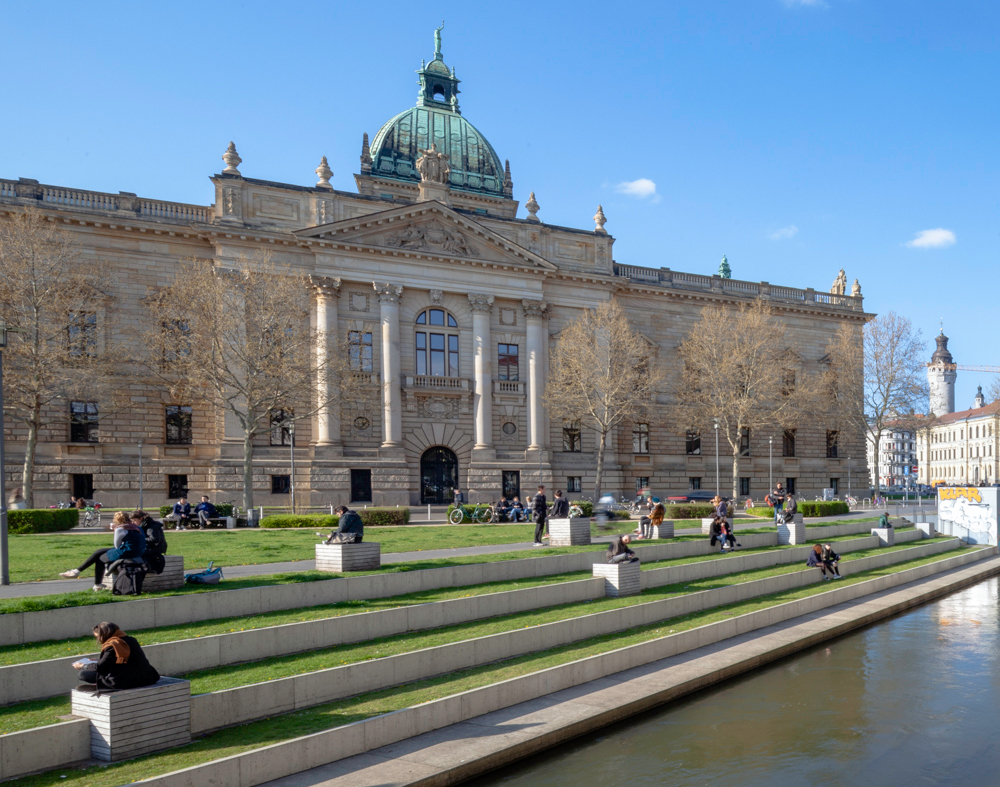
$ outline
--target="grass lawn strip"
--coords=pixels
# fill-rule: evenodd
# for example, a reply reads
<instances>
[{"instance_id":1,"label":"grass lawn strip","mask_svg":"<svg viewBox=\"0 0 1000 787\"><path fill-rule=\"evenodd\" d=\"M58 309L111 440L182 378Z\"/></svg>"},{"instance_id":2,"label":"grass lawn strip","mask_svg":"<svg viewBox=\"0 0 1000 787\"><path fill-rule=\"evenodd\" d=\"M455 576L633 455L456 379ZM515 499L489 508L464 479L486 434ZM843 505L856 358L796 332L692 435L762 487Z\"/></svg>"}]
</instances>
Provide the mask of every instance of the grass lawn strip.
<instances>
[{"instance_id":1,"label":"grass lawn strip","mask_svg":"<svg viewBox=\"0 0 1000 787\"><path fill-rule=\"evenodd\" d=\"M831 590L826 582L763 597L593 639L375 692L211 733L186 746L116 764L78 768L62 768L5 782L5 787L52 787L56 785L78 785L82 787L111 787L179 770L290 739L362 720L606 652L641 643ZM954 557L955 551L845 577L836 587L857 583Z\"/></svg>"},{"instance_id":2,"label":"grass lawn strip","mask_svg":"<svg viewBox=\"0 0 1000 787\"><path fill-rule=\"evenodd\" d=\"M175 676L190 680L192 693L199 694L234 688L433 647L573 618L801 571L803 565L795 563L647 589L641 595L572 603L424 631L401 634L383 638L213 668ZM58 722L60 715L69 713L69 697L64 697L61 704L44 699L0 707L0 734ZM915 547L927 541L851 553L854 559Z\"/></svg>"},{"instance_id":3,"label":"grass lawn strip","mask_svg":"<svg viewBox=\"0 0 1000 787\"><path fill-rule=\"evenodd\" d=\"M146 645L286 624L432 602L468 596L507 591L587 578L592 573L581 571L520 580L432 590L374 600L355 600L267 613L248 617L229 617L130 632ZM89 635L72 639L0 647L0 666L85 654L91 652L93 640ZM708 555L645 562L642 570L654 569L725 557L722 553L715 552ZM741 550L739 554L752 554L771 549L785 549L794 547L784 546ZM320 579L329 579L330 575L317 572L303 572ZM678 540L702 540L704 536L688 536ZM247 579L248 586L261 586L262 582ZM274 579L293 578L299 575L274 575ZM88 591L89 596L84 593L71 595L82 595L89 600L94 594ZM655 541L650 543L667 543L667 541ZM286 584L287 580L273 583Z\"/></svg>"}]
</instances>

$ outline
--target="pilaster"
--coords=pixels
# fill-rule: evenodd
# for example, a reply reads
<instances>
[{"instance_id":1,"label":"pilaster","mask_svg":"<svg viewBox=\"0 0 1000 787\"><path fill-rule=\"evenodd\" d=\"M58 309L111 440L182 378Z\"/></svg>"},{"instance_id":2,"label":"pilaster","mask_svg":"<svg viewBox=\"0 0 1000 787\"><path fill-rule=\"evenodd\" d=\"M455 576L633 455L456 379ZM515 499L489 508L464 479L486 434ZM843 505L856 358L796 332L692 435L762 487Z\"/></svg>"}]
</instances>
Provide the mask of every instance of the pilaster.
<instances>
[{"instance_id":1,"label":"pilaster","mask_svg":"<svg viewBox=\"0 0 1000 787\"><path fill-rule=\"evenodd\" d=\"M311 276L310 281L314 290L316 309L315 317L316 325L315 360L317 372L316 385L317 408L316 455L326 457L340 456L344 453L341 438L340 400L331 381L331 355L337 351L335 346L331 348L331 342L339 342L338 309L341 282L340 278L331 278Z\"/></svg>"},{"instance_id":2,"label":"pilaster","mask_svg":"<svg viewBox=\"0 0 1000 787\"><path fill-rule=\"evenodd\" d=\"M382 337L383 444L384 449L400 448L402 444L400 359L399 304L403 288L399 285L373 282L374 289L378 296L380 306Z\"/></svg>"}]
</instances>

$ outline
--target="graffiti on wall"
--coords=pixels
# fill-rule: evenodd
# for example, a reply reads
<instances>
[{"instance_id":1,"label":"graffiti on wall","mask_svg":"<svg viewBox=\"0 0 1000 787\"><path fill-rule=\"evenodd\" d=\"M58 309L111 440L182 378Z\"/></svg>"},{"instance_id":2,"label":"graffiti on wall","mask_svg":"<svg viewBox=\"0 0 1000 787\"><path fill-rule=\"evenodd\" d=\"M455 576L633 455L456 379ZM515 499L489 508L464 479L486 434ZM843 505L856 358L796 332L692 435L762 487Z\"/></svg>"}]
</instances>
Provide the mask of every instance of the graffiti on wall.
<instances>
[{"instance_id":1,"label":"graffiti on wall","mask_svg":"<svg viewBox=\"0 0 1000 787\"><path fill-rule=\"evenodd\" d=\"M960 537L970 543L997 545L998 538L998 489L989 487L938 487L938 530L946 534Z\"/></svg>"}]
</instances>

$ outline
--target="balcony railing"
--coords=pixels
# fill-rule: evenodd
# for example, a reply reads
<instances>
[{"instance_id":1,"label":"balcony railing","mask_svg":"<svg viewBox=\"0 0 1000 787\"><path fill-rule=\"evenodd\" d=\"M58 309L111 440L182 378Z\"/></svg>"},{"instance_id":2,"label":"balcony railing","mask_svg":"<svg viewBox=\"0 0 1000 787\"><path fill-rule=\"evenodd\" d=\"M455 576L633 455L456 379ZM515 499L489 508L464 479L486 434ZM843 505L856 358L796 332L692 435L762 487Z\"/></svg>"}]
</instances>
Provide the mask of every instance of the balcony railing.
<instances>
[{"instance_id":1,"label":"balcony railing","mask_svg":"<svg viewBox=\"0 0 1000 787\"><path fill-rule=\"evenodd\" d=\"M521 381L505 381L499 380L494 382L494 392L502 394L516 394L523 395L525 392L525 383Z\"/></svg>"},{"instance_id":2,"label":"balcony railing","mask_svg":"<svg viewBox=\"0 0 1000 787\"><path fill-rule=\"evenodd\" d=\"M407 376L405 379L405 384L407 388L421 388L457 392L465 392L470 390L469 380L464 378L432 376Z\"/></svg>"}]
</instances>

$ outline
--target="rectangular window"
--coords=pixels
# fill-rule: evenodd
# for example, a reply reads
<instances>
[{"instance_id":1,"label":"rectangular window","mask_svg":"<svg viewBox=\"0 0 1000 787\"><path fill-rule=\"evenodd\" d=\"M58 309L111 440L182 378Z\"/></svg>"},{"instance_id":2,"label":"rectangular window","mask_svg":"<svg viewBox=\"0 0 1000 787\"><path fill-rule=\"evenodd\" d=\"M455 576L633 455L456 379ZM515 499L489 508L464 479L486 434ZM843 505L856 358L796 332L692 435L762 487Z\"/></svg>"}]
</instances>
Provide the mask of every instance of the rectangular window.
<instances>
[{"instance_id":1,"label":"rectangular window","mask_svg":"<svg viewBox=\"0 0 1000 787\"><path fill-rule=\"evenodd\" d=\"M692 430L686 431L686 455L701 455L701 437L700 432Z\"/></svg>"},{"instance_id":2,"label":"rectangular window","mask_svg":"<svg viewBox=\"0 0 1000 787\"><path fill-rule=\"evenodd\" d=\"M163 352L164 356L164 362L168 363L176 361L180 358L189 356L191 351L190 324L185 320L173 320L163 323L163 328L165 339Z\"/></svg>"},{"instance_id":3,"label":"rectangular window","mask_svg":"<svg viewBox=\"0 0 1000 787\"><path fill-rule=\"evenodd\" d=\"M649 477L636 477L636 493L640 492L643 490L648 489L649 485Z\"/></svg>"},{"instance_id":4,"label":"rectangular window","mask_svg":"<svg viewBox=\"0 0 1000 787\"><path fill-rule=\"evenodd\" d=\"M73 474L72 479L73 496L76 498L82 498L86 500L92 500L94 496L93 474Z\"/></svg>"},{"instance_id":5,"label":"rectangular window","mask_svg":"<svg viewBox=\"0 0 1000 787\"><path fill-rule=\"evenodd\" d=\"M165 443L179 445L192 443L192 406L185 406L171 405L165 407L166 435Z\"/></svg>"},{"instance_id":6,"label":"rectangular window","mask_svg":"<svg viewBox=\"0 0 1000 787\"><path fill-rule=\"evenodd\" d=\"M290 494L291 487L290 476L288 475L271 475L271 494Z\"/></svg>"},{"instance_id":7,"label":"rectangular window","mask_svg":"<svg viewBox=\"0 0 1000 787\"><path fill-rule=\"evenodd\" d=\"M96 402L83 402L71 401L70 406L70 441L76 443L99 443L98 407Z\"/></svg>"},{"instance_id":8,"label":"rectangular window","mask_svg":"<svg viewBox=\"0 0 1000 787\"><path fill-rule=\"evenodd\" d=\"M571 477L567 477L567 492L578 493L582 492L582 477L576 476Z\"/></svg>"},{"instance_id":9,"label":"rectangular window","mask_svg":"<svg viewBox=\"0 0 1000 787\"><path fill-rule=\"evenodd\" d=\"M582 452L581 424L577 421L568 423L563 426L563 452Z\"/></svg>"},{"instance_id":10,"label":"rectangular window","mask_svg":"<svg viewBox=\"0 0 1000 787\"><path fill-rule=\"evenodd\" d=\"M515 381L519 380L519 364L518 345L514 344L498 344L498 380Z\"/></svg>"},{"instance_id":11,"label":"rectangular window","mask_svg":"<svg viewBox=\"0 0 1000 787\"><path fill-rule=\"evenodd\" d=\"M785 489L787 494L797 494L796 489L796 478L785 478Z\"/></svg>"},{"instance_id":12,"label":"rectangular window","mask_svg":"<svg viewBox=\"0 0 1000 787\"><path fill-rule=\"evenodd\" d=\"M372 502L372 473L371 469L351 469L351 502Z\"/></svg>"},{"instance_id":13,"label":"rectangular window","mask_svg":"<svg viewBox=\"0 0 1000 787\"><path fill-rule=\"evenodd\" d=\"M739 494L742 496L750 496L750 477L739 477Z\"/></svg>"},{"instance_id":14,"label":"rectangular window","mask_svg":"<svg viewBox=\"0 0 1000 787\"><path fill-rule=\"evenodd\" d=\"M416 332L416 375L423 376L427 375L427 360L426 333L420 332Z\"/></svg>"},{"instance_id":15,"label":"rectangular window","mask_svg":"<svg viewBox=\"0 0 1000 787\"><path fill-rule=\"evenodd\" d=\"M740 446L740 456L750 456L750 432L749 428L743 428L741 433Z\"/></svg>"},{"instance_id":16,"label":"rectangular window","mask_svg":"<svg viewBox=\"0 0 1000 787\"><path fill-rule=\"evenodd\" d=\"M647 423L634 424L632 433L633 447L633 454L649 454L649 428Z\"/></svg>"},{"instance_id":17,"label":"rectangular window","mask_svg":"<svg viewBox=\"0 0 1000 787\"><path fill-rule=\"evenodd\" d=\"M457 335L448 335L448 375L453 377L458 375L459 371L459 339Z\"/></svg>"},{"instance_id":18,"label":"rectangular window","mask_svg":"<svg viewBox=\"0 0 1000 787\"><path fill-rule=\"evenodd\" d=\"M167 475L167 484L168 490L167 494L169 499L176 499L182 497L186 497L189 491L187 475Z\"/></svg>"},{"instance_id":19,"label":"rectangular window","mask_svg":"<svg viewBox=\"0 0 1000 787\"><path fill-rule=\"evenodd\" d=\"M270 445L275 446L293 446L294 435L292 426L294 422L293 419L293 411L289 409L275 409L270 412Z\"/></svg>"},{"instance_id":20,"label":"rectangular window","mask_svg":"<svg viewBox=\"0 0 1000 787\"><path fill-rule=\"evenodd\" d=\"M782 457L796 457L796 430L792 430L786 430L783 432L782 449Z\"/></svg>"},{"instance_id":21,"label":"rectangular window","mask_svg":"<svg viewBox=\"0 0 1000 787\"><path fill-rule=\"evenodd\" d=\"M71 312L67 328L69 352L70 356L75 358L92 357L96 355L97 345L96 339L97 333L97 314L92 312Z\"/></svg>"},{"instance_id":22,"label":"rectangular window","mask_svg":"<svg viewBox=\"0 0 1000 787\"><path fill-rule=\"evenodd\" d=\"M509 500L516 496L520 497L520 471L515 470L513 471L503 471L502 480L502 493Z\"/></svg>"},{"instance_id":23,"label":"rectangular window","mask_svg":"<svg viewBox=\"0 0 1000 787\"><path fill-rule=\"evenodd\" d=\"M416 366L418 375L443 376L456 377L459 373L459 340L457 335L434 333L416 332Z\"/></svg>"},{"instance_id":24,"label":"rectangular window","mask_svg":"<svg viewBox=\"0 0 1000 787\"><path fill-rule=\"evenodd\" d=\"M701 477L689 477L689 490L701 490Z\"/></svg>"},{"instance_id":25,"label":"rectangular window","mask_svg":"<svg viewBox=\"0 0 1000 787\"><path fill-rule=\"evenodd\" d=\"M834 496L839 494L839 478L830 478L830 487L833 491Z\"/></svg>"},{"instance_id":26,"label":"rectangular window","mask_svg":"<svg viewBox=\"0 0 1000 787\"><path fill-rule=\"evenodd\" d=\"M838 432L828 430L826 433L826 454L827 458L838 458Z\"/></svg>"},{"instance_id":27,"label":"rectangular window","mask_svg":"<svg viewBox=\"0 0 1000 787\"><path fill-rule=\"evenodd\" d=\"M349 331L349 358L351 371L373 372L372 332Z\"/></svg>"}]
</instances>

